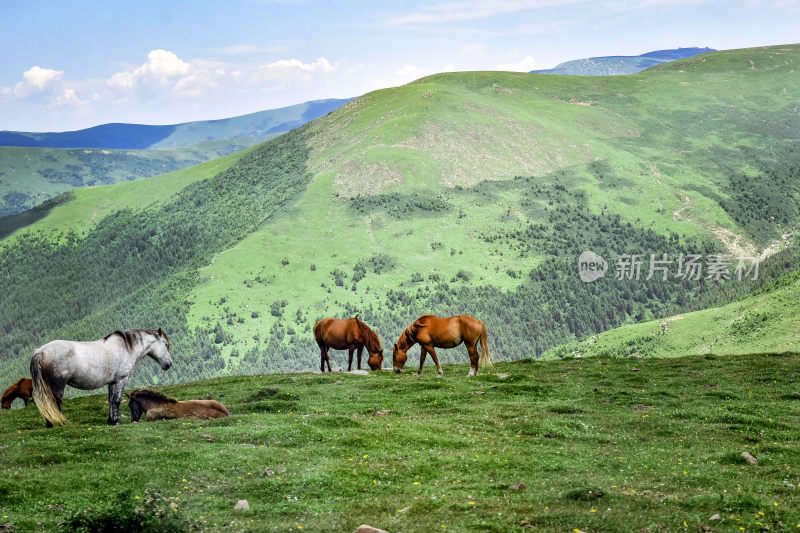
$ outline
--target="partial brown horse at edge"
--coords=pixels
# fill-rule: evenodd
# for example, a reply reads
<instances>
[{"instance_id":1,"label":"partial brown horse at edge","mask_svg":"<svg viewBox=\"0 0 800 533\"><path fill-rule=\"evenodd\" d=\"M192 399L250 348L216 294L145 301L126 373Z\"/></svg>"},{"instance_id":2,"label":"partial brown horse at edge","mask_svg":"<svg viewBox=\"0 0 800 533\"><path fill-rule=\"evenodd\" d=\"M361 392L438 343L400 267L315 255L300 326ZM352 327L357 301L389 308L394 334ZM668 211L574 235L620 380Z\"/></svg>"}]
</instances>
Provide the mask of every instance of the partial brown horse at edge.
<instances>
[{"instance_id":1,"label":"partial brown horse at edge","mask_svg":"<svg viewBox=\"0 0 800 533\"><path fill-rule=\"evenodd\" d=\"M421 349L418 375L422 375L426 354L430 353L436 365L439 377L443 376L443 372L434 348L452 348L464 343L469 355L471 367L468 376L477 376L479 366L492 365L491 356L488 345L486 325L481 321L469 315L461 315L445 318L432 315L423 315L410 325L400 336L397 342L393 347L393 367L396 372L401 373L407 359L407 350L416 343L420 344ZM477 349L478 342L482 343L480 358Z\"/></svg>"},{"instance_id":2,"label":"partial brown horse at edge","mask_svg":"<svg viewBox=\"0 0 800 533\"><path fill-rule=\"evenodd\" d=\"M148 421L163 419L185 418L192 419L209 419L225 417L230 414L227 408L220 402L213 400L193 400L179 401L174 398L169 397L160 392L147 389L138 389L125 394L129 399L129 407L131 411L131 422L138 422L143 413Z\"/></svg>"},{"instance_id":3,"label":"partial brown horse at edge","mask_svg":"<svg viewBox=\"0 0 800 533\"><path fill-rule=\"evenodd\" d=\"M32 379L28 378L21 378L7 388L2 397L1 401L2 405L2 409L10 409L13 401L17 398L21 398L23 401L25 406L27 406L32 397Z\"/></svg>"},{"instance_id":4,"label":"partial brown horse at edge","mask_svg":"<svg viewBox=\"0 0 800 533\"><path fill-rule=\"evenodd\" d=\"M320 371L324 373L326 361L329 373L331 371L330 358L328 352L330 348L341 350L348 349L348 372L352 371L353 352L357 349L357 369L361 369L362 350L366 346L369 356L367 362L371 370L380 370L384 359L382 344L376 333L358 318L358 313L355 317L348 319L325 318L317 322L314 327L314 334L321 351L321 360Z\"/></svg>"}]
</instances>

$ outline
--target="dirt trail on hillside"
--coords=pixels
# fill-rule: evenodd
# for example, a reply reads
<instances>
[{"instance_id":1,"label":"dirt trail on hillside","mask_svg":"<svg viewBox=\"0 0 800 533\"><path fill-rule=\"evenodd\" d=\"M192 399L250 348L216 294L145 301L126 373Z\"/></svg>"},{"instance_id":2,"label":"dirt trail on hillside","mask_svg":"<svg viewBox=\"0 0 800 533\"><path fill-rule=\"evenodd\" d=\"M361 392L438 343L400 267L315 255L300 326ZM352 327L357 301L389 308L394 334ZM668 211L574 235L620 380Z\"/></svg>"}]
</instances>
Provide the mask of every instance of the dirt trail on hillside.
<instances>
[{"instance_id":1,"label":"dirt trail on hillside","mask_svg":"<svg viewBox=\"0 0 800 533\"><path fill-rule=\"evenodd\" d=\"M790 245L789 238L793 235L794 230L783 234L780 238L774 240L762 250L758 252L756 245L750 241L743 235L724 227L713 224L701 222L691 218L683 213L689 207L691 200L688 195L676 188L669 186L683 201L683 205L673 211L673 220L678 221L685 221L706 228L719 239L731 255L747 257L758 257L762 261Z\"/></svg>"}]
</instances>

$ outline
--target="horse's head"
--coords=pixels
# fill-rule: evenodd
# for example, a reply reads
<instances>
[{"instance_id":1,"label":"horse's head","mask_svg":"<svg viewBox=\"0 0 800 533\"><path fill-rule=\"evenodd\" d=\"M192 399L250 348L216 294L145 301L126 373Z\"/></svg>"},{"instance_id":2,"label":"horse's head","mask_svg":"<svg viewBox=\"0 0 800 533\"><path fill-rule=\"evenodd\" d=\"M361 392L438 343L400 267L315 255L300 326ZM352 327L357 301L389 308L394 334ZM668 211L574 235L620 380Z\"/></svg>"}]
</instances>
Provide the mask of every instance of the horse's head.
<instances>
[{"instance_id":1,"label":"horse's head","mask_svg":"<svg viewBox=\"0 0 800 533\"><path fill-rule=\"evenodd\" d=\"M131 422L138 422L141 416L145 411L142 405L133 397L128 396L129 400L129 406L131 413Z\"/></svg>"},{"instance_id":2,"label":"horse's head","mask_svg":"<svg viewBox=\"0 0 800 533\"><path fill-rule=\"evenodd\" d=\"M370 369L374 371L380 371L382 367L383 359L384 361L383 349L381 346L378 351L374 352L369 352L369 357L367 363Z\"/></svg>"},{"instance_id":3,"label":"horse's head","mask_svg":"<svg viewBox=\"0 0 800 533\"><path fill-rule=\"evenodd\" d=\"M171 346L167 334L159 328L154 342L153 342L147 355L157 362L163 370L168 370L172 365L172 359L169 351Z\"/></svg>"},{"instance_id":4,"label":"horse's head","mask_svg":"<svg viewBox=\"0 0 800 533\"><path fill-rule=\"evenodd\" d=\"M393 368L396 373L401 373L403 369L407 359L407 351L399 348L398 344L394 344L393 349Z\"/></svg>"}]
</instances>

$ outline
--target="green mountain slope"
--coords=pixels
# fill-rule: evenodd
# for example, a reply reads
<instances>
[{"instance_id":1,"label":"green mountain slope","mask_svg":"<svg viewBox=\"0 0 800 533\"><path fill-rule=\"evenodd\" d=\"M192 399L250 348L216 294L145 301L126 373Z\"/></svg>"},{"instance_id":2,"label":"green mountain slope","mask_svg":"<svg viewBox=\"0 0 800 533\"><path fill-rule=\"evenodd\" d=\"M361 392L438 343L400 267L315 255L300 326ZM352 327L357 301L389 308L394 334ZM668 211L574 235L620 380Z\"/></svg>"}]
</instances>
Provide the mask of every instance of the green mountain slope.
<instances>
[{"instance_id":1,"label":"green mountain slope","mask_svg":"<svg viewBox=\"0 0 800 533\"><path fill-rule=\"evenodd\" d=\"M139 382L250 372L310 369L318 364L318 351L310 331L318 317L360 315L377 330L387 349L414 318L429 311L442 315L469 313L487 321L493 355L500 360L535 356L558 344L624 324L724 304L797 268L798 248L782 250L798 221L798 83L795 70L800 57L799 45L710 53L627 77L570 77L496 72L441 74L401 87L372 92L297 130L256 147L220 174L193 183L154 206L110 212L82 235L20 229L0 249L0 290L12 298L0 311L2 378L23 372L31 349L55 337L96 338L120 327L163 327L173 336L180 363L169 377L145 366L137 376ZM725 253L768 256L758 280L729 283L675 279L581 282L576 259L587 249L613 261L620 254L666 254L671 257ZM463 361L463 349L439 351L444 362ZM96 207L86 205L74 215L86 221ZM45 296L54 300L49 306L33 305ZM49 218L72 204L52 207Z\"/></svg>"},{"instance_id":2,"label":"green mountain slope","mask_svg":"<svg viewBox=\"0 0 800 533\"><path fill-rule=\"evenodd\" d=\"M0 237L6 237L20 230L23 237L31 232L47 232L72 231L84 235L90 228L108 215L124 209L139 209L169 202L173 195L192 183L210 178L234 164L243 156L254 148L248 148L226 156L219 157L197 165L154 177L104 186L85 187L73 189L22 213L0 218Z\"/></svg>"},{"instance_id":3,"label":"green mountain slope","mask_svg":"<svg viewBox=\"0 0 800 533\"><path fill-rule=\"evenodd\" d=\"M668 357L677 355L701 355L706 354L729 355L754 353L759 351L773 353L797 352L800 347L800 333L797 329L800 317L800 271L777 280L752 295L726 305L651 321L621 327L557 347L545 353L543 357L586 356L608 355L618 357L636 356L643 357Z\"/></svg>"},{"instance_id":4,"label":"green mountain slope","mask_svg":"<svg viewBox=\"0 0 800 533\"><path fill-rule=\"evenodd\" d=\"M73 188L110 184L152 176L191 166L247 148L322 116L349 100L328 98L221 120L198 121L166 126L152 126L133 124L107 124L75 132L48 133L0 132L0 217L25 211L48 199Z\"/></svg>"},{"instance_id":5,"label":"green mountain slope","mask_svg":"<svg viewBox=\"0 0 800 533\"><path fill-rule=\"evenodd\" d=\"M191 146L154 150L125 150L12 147L0 146L0 217L20 213L62 193L79 187L93 187L145 178L200 164L209 160L227 155L264 141L270 137L261 137L207 142Z\"/></svg>"}]
</instances>

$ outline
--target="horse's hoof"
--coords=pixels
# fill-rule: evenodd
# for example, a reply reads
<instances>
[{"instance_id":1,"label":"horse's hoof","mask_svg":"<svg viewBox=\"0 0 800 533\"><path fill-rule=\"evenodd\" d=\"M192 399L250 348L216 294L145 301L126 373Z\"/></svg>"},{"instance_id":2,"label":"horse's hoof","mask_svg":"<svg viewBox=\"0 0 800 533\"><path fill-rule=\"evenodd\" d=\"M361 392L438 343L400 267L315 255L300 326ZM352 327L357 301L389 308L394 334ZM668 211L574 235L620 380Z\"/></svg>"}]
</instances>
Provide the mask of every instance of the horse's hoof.
<instances>
[{"instance_id":1,"label":"horse's hoof","mask_svg":"<svg viewBox=\"0 0 800 533\"><path fill-rule=\"evenodd\" d=\"M443 372L439 372L437 376L438 378L442 378L443 376Z\"/></svg>"}]
</instances>

